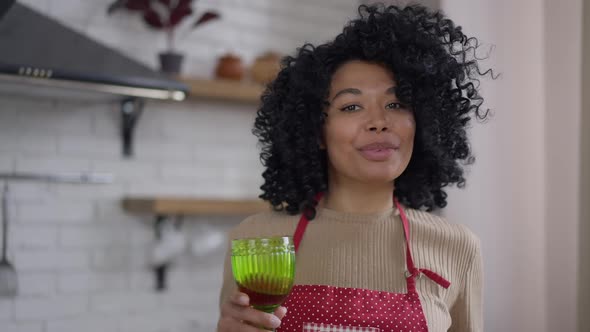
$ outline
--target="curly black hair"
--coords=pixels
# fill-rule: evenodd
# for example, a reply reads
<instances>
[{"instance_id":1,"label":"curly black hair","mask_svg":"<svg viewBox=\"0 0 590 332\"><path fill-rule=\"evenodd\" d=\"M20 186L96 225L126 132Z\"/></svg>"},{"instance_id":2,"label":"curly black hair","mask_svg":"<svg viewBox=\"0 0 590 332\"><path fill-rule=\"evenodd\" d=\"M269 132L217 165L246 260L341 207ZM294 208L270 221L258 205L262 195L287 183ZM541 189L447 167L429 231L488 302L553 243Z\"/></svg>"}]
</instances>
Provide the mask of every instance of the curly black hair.
<instances>
[{"instance_id":1,"label":"curly black hair","mask_svg":"<svg viewBox=\"0 0 590 332\"><path fill-rule=\"evenodd\" d=\"M311 219L315 216L315 194L327 191L327 152L319 147L332 74L343 64L352 60L359 60L383 65L394 73L397 98L403 103L410 105L416 121L416 132L413 153L408 167L395 181L394 194L402 204L417 209L431 210L445 207L447 195L443 188L454 183L461 188L465 185L464 166L473 162L466 130L472 116L484 121L489 111L481 108L484 99L478 93L478 77L489 74L494 77L491 69L483 73L479 70L476 51L479 46L477 38L468 38L460 28L438 11L432 11L420 5L402 6L360 5L358 18L349 22L334 40L317 46L306 44L299 48L296 55L284 57L279 74L262 95L253 130L262 149L260 157L265 167L261 198L269 202L277 210L284 210L290 214L307 213Z\"/></svg>"}]
</instances>

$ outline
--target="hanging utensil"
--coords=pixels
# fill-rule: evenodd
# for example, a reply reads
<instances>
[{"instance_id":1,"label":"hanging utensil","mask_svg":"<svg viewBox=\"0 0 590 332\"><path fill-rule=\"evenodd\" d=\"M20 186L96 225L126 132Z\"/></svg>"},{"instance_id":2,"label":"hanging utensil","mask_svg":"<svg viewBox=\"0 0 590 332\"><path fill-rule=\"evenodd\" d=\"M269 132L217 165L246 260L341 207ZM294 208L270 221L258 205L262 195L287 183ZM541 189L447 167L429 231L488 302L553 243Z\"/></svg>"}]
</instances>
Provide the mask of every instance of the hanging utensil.
<instances>
[{"instance_id":1,"label":"hanging utensil","mask_svg":"<svg viewBox=\"0 0 590 332\"><path fill-rule=\"evenodd\" d=\"M8 203L9 193L8 184L5 184L2 197L2 255L0 261L0 297L13 297L17 295L18 285L17 273L14 267L7 258L8 234Z\"/></svg>"}]
</instances>

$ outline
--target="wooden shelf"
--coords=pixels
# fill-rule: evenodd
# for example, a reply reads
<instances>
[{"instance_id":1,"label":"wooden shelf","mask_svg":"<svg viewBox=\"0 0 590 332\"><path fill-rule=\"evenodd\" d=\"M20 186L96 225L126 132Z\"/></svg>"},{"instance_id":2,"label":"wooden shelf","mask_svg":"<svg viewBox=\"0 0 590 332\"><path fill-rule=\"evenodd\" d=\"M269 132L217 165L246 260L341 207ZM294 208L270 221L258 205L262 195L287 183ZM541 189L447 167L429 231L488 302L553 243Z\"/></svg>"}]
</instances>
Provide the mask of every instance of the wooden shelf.
<instances>
[{"instance_id":1,"label":"wooden shelf","mask_svg":"<svg viewBox=\"0 0 590 332\"><path fill-rule=\"evenodd\" d=\"M123 206L126 211L137 213L149 213L157 215L222 215L226 216L237 215L248 215L269 210L269 204L261 200L211 200L184 198L160 197L129 197L123 199Z\"/></svg>"},{"instance_id":2,"label":"wooden shelf","mask_svg":"<svg viewBox=\"0 0 590 332\"><path fill-rule=\"evenodd\" d=\"M137 213L147 213L155 215L155 221L154 226L155 238L161 241L162 237L162 223L167 222L167 217L176 216L198 215L217 216L244 216L253 214L259 212L270 210L269 204L259 199L254 200L211 200L184 198L164 197L125 197L122 202L124 209L130 212ZM169 263L164 263L154 267L156 290L159 291L166 289L167 279L167 274Z\"/></svg>"},{"instance_id":3,"label":"wooden shelf","mask_svg":"<svg viewBox=\"0 0 590 332\"><path fill-rule=\"evenodd\" d=\"M184 78L180 79L190 87L189 98L200 98L222 100L235 102L258 103L261 95L264 90L264 86L257 83L217 79L215 80Z\"/></svg>"}]
</instances>

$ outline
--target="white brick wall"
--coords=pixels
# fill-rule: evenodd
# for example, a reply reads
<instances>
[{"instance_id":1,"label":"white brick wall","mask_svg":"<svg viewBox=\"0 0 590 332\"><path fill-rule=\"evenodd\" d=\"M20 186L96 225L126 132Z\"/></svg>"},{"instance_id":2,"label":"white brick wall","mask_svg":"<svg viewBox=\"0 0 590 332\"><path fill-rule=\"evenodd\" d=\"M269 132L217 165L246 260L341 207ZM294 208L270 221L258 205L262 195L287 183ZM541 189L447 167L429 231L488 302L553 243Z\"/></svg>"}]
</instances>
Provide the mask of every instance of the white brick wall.
<instances>
[{"instance_id":1,"label":"white brick wall","mask_svg":"<svg viewBox=\"0 0 590 332\"><path fill-rule=\"evenodd\" d=\"M8 299L4 299L0 300L0 321L8 320L13 318L14 314L14 308L13 301L7 300Z\"/></svg>"},{"instance_id":2,"label":"white brick wall","mask_svg":"<svg viewBox=\"0 0 590 332\"><path fill-rule=\"evenodd\" d=\"M85 296L55 296L50 298L28 298L16 299L15 304L15 317L17 321L51 319L73 317L88 311L88 298Z\"/></svg>"},{"instance_id":3,"label":"white brick wall","mask_svg":"<svg viewBox=\"0 0 590 332\"><path fill-rule=\"evenodd\" d=\"M154 296L153 292L148 290L146 291L122 292L111 292L100 294L90 296L90 307L92 311L106 313L149 313L158 308L159 296Z\"/></svg>"},{"instance_id":4,"label":"white brick wall","mask_svg":"<svg viewBox=\"0 0 590 332\"><path fill-rule=\"evenodd\" d=\"M91 315L93 316L84 315L71 319L59 319L53 320L47 324L45 332L78 332L80 331L91 332L118 331L118 322L107 316Z\"/></svg>"},{"instance_id":5,"label":"white brick wall","mask_svg":"<svg viewBox=\"0 0 590 332\"><path fill-rule=\"evenodd\" d=\"M149 102L135 132L135 157L130 160L121 158L118 104L59 100L33 99L2 95L0 99L0 171L53 172L72 172L89 171L114 173L116 181L108 185L82 185L21 182L11 184L10 216L12 220L9 254L19 272L20 294L16 299L0 299L0 332L134 332L168 332L213 331L217 320L218 293L221 282L223 251L217 251L209 257L194 257L187 253L169 271L169 291L159 294L153 291L154 279L148 265L148 253L154 239L151 217L126 214L119 205L124 195L185 195L195 197L257 197L261 180L256 141L251 132L255 106L203 101L191 101L184 103ZM290 53L304 41L318 42L333 36L355 11L356 0L201 0L196 10L217 9L224 15L222 20L193 31L181 30L177 46L187 54L186 73L193 76L211 76L217 56L230 50L242 55L247 62L268 49ZM94 38L154 67L156 55L165 45L163 36L145 28L140 20L122 14L106 17L105 10L110 0L21 0L29 5ZM183 229L190 236L199 234L198 221L225 231L241 218L200 217L187 219Z\"/></svg>"},{"instance_id":6,"label":"white brick wall","mask_svg":"<svg viewBox=\"0 0 590 332\"><path fill-rule=\"evenodd\" d=\"M32 249L54 249L57 243L57 234L58 236L57 228L53 226L41 225L13 225L10 230L10 240L13 248Z\"/></svg>"},{"instance_id":7,"label":"white brick wall","mask_svg":"<svg viewBox=\"0 0 590 332\"><path fill-rule=\"evenodd\" d=\"M40 323L6 323L1 325L0 326L4 329L1 331L6 332L42 332L43 330L43 325Z\"/></svg>"},{"instance_id":8,"label":"white brick wall","mask_svg":"<svg viewBox=\"0 0 590 332\"><path fill-rule=\"evenodd\" d=\"M25 296L47 297L54 296L56 293L57 278L55 273L51 272L46 272L32 271L30 272L19 270L18 276L19 286L19 294L24 297Z\"/></svg>"},{"instance_id":9,"label":"white brick wall","mask_svg":"<svg viewBox=\"0 0 590 332\"><path fill-rule=\"evenodd\" d=\"M65 293L83 293L98 292L110 290L112 291L126 289L128 288L128 277L126 273L120 272L85 272L81 273L61 273L58 282L58 291Z\"/></svg>"},{"instance_id":10,"label":"white brick wall","mask_svg":"<svg viewBox=\"0 0 590 332\"><path fill-rule=\"evenodd\" d=\"M15 264L16 268L20 271L57 271L64 270L68 271L85 270L90 266L89 254L85 251L77 251L64 249L60 250L26 250L18 250L14 256Z\"/></svg>"}]
</instances>

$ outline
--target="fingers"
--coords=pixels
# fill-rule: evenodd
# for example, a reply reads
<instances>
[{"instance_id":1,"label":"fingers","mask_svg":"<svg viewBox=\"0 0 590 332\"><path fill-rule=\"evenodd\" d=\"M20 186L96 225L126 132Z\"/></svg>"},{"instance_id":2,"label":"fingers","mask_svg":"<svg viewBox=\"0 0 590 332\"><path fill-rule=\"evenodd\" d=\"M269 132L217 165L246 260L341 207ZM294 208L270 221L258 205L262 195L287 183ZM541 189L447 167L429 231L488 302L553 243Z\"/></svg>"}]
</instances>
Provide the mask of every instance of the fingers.
<instances>
[{"instance_id":1,"label":"fingers","mask_svg":"<svg viewBox=\"0 0 590 332\"><path fill-rule=\"evenodd\" d=\"M282 320L286 314L287 313L287 309L288 308L280 306L282 307L277 308L274 313L278 318Z\"/></svg>"},{"instance_id":2,"label":"fingers","mask_svg":"<svg viewBox=\"0 0 590 332\"><path fill-rule=\"evenodd\" d=\"M257 326L263 326L269 328L277 328L281 323L280 319L276 316L272 314L266 313L250 307L242 307L234 305L226 307L225 315L239 321L243 321L249 324Z\"/></svg>"},{"instance_id":3,"label":"fingers","mask_svg":"<svg viewBox=\"0 0 590 332\"><path fill-rule=\"evenodd\" d=\"M221 312L221 317L218 324L218 332L248 331L265 331L255 327L258 326L263 326L270 329L274 329L278 328L281 322L280 318L284 317L287 308L281 307L277 308L274 315L260 311L249 306L249 299L247 295L243 293L235 293L222 305Z\"/></svg>"},{"instance_id":4,"label":"fingers","mask_svg":"<svg viewBox=\"0 0 590 332\"><path fill-rule=\"evenodd\" d=\"M237 292L230 297L230 301L235 304L241 306L249 306L249 298L247 294L239 292Z\"/></svg>"},{"instance_id":5,"label":"fingers","mask_svg":"<svg viewBox=\"0 0 590 332\"><path fill-rule=\"evenodd\" d=\"M219 320L217 332L261 332L266 330L255 327L233 319L229 317L224 317Z\"/></svg>"}]
</instances>

